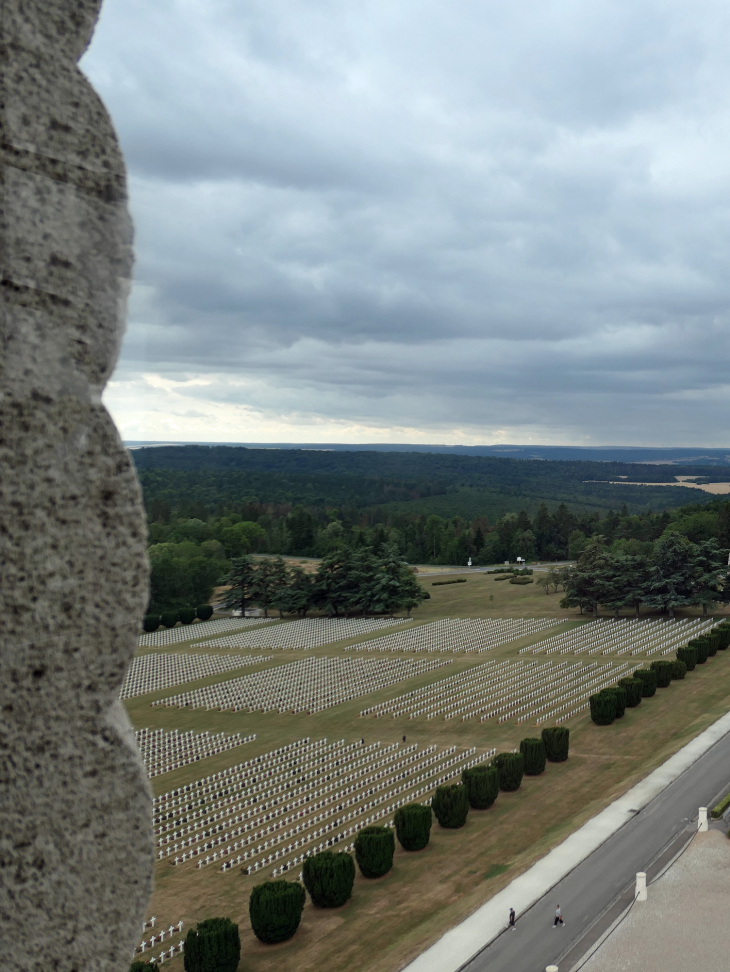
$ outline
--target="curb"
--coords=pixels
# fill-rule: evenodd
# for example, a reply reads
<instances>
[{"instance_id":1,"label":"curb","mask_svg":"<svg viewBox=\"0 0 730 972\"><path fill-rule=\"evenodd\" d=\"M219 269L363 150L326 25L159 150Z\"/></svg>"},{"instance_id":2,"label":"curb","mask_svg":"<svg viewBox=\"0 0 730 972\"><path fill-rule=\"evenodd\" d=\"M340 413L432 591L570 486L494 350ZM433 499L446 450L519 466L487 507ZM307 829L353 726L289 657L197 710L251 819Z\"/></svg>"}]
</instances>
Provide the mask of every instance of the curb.
<instances>
[{"instance_id":1,"label":"curb","mask_svg":"<svg viewBox=\"0 0 730 972\"><path fill-rule=\"evenodd\" d=\"M730 732L730 713L727 713L691 741L623 795L587 822L453 929L447 932L429 948L403 968L402 972L457 972L506 929L505 917L511 905L522 915L637 813L661 793L719 740Z\"/></svg>"}]
</instances>

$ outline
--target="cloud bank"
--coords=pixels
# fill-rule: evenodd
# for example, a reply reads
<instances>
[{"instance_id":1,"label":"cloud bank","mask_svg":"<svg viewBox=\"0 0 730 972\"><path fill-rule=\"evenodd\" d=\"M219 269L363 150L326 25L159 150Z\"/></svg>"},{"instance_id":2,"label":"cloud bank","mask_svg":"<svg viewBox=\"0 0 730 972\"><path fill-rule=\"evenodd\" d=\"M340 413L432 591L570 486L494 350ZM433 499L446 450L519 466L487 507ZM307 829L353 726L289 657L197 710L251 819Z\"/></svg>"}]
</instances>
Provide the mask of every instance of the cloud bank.
<instances>
[{"instance_id":1,"label":"cloud bank","mask_svg":"<svg viewBox=\"0 0 730 972\"><path fill-rule=\"evenodd\" d=\"M220 0L106 0L96 37L82 64L111 110L127 158L138 262L127 339L106 399L126 438L228 441L572 442L578 444L726 445L730 221L730 11L717 0L577 3L403 0L251 0L246 5Z\"/></svg>"}]
</instances>

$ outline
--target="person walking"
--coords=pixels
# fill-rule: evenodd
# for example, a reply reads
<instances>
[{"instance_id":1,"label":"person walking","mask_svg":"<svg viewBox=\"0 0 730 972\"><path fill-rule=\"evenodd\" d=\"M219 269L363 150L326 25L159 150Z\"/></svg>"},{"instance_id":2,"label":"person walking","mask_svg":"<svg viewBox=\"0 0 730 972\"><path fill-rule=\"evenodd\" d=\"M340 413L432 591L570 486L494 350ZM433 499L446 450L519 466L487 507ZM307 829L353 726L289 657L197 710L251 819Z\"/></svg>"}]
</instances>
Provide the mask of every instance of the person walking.
<instances>
[{"instance_id":1,"label":"person walking","mask_svg":"<svg viewBox=\"0 0 730 972\"><path fill-rule=\"evenodd\" d=\"M564 927L564 923L561 910L561 906L557 905L555 915L554 926L554 930L559 924Z\"/></svg>"},{"instance_id":2,"label":"person walking","mask_svg":"<svg viewBox=\"0 0 730 972\"><path fill-rule=\"evenodd\" d=\"M516 914L514 908L510 908L509 915L509 926L512 930L516 930Z\"/></svg>"}]
</instances>

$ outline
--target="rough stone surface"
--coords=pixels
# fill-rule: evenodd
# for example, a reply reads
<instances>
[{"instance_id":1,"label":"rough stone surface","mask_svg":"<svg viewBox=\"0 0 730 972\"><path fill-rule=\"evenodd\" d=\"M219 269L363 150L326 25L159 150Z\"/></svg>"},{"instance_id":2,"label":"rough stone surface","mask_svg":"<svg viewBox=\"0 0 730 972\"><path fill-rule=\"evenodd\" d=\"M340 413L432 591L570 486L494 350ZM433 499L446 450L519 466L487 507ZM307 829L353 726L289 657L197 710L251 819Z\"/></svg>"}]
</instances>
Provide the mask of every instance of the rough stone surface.
<instances>
[{"instance_id":1,"label":"rough stone surface","mask_svg":"<svg viewBox=\"0 0 730 972\"><path fill-rule=\"evenodd\" d=\"M144 520L136 475L100 397L118 354L132 263L132 230L127 210L124 165L108 114L77 65L98 16L99 0L2 0L0 103L2 310L0 323L0 933L3 972L127 972L151 889L152 858L151 796L126 715L116 697L135 645L147 596Z\"/></svg>"}]
</instances>

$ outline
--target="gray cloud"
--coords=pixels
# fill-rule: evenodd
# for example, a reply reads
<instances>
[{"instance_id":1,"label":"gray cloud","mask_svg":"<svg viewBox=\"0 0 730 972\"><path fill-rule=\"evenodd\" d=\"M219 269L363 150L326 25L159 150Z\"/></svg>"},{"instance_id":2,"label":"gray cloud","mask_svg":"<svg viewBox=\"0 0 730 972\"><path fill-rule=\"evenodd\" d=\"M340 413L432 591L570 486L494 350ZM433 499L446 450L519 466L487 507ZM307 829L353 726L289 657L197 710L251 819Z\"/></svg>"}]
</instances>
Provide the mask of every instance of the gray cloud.
<instances>
[{"instance_id":1,"label":"gray cloud","mask_svg":"<svg viewBox=\"0 0 730 972\"><path fill-rule=\"evenodd\" d=\"M107 400L126 435L138 438L178 438L289 439L293 428L307 437L403 440L403 428L431 441L492 441L506 435L526 441L722 445L726 437L730 224L728 12L718 0L616 3L522 0L508 6L461 0L450 3L254 0L250 3L107 0L97 35L82 64L111 109L128 161L137 239L137 268L127 341Z\"/></svg>"}]
</instances>

